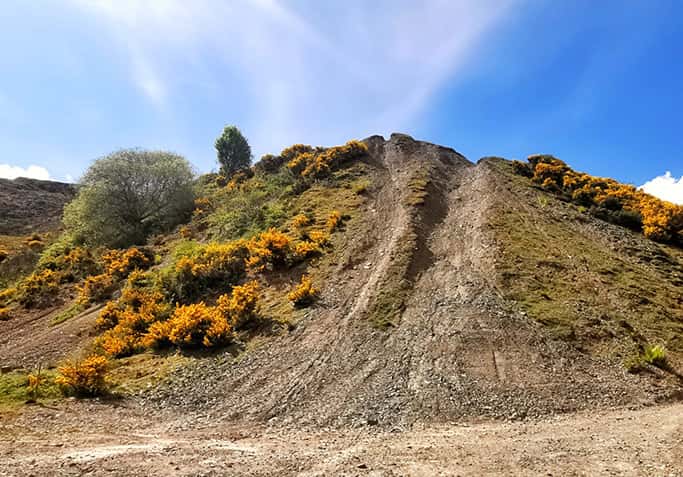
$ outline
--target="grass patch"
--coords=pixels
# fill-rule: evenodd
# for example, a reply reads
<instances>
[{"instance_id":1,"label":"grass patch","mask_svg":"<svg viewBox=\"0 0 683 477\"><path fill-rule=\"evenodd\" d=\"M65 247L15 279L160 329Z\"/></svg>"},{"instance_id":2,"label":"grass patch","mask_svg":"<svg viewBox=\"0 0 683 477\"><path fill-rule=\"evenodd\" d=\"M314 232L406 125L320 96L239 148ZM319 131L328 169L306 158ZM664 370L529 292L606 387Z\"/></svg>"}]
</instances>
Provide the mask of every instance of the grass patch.
<instances>
[{"instance_id":1,"label":"grass patch","mask_svg":"<svg viewBox=\"0 0 683 477\"><path fill-rule=\"evenodd\" d=\"M430 183L429 175L427 171L423 170L419 170L408 182L408 187L410 191L406 199L406 204L412 206L423 205L428 194L427 189Z\"/></svg>"},{"instance_id":2,"label":"grass patch","mask_svg":"<svg viewBox=\"0 0 683 477\"><path fill-rule=\"evenodd\" d=\"M163 353L145 352L125 358L114 360L108 373L107 378L111 391L116 394L131 394L158 385L176 370L192 361L192 357L174 352Z\"/></svg>"},{"instance_id":3,"label":"grass patch","mask_svg":"<svg viewBox=\"0 0 683 477\"><path fill-rule=\"evenodd\" d=\"M50 325L55 326L64 322L76 316L86 310L86 305L78 302L78 299L70 305L68 307L61 311L51 320Z\"/></svg>"},{"instance_id":4,"label":"grass patch","mask_svg":"<svg viewBox=\"0 0 683 477\"><path fill-rule=\"evenodd\" d=\"M5 374L0 374L0 408L14 408L34 399L29 390L29 386L28 377L30 373L22 371L15 371ZM41 383L37 388L37 393L35 397L38 402L51 401L62 397L59 387L53 382L57 372L53 370L41 370L40 377L42 378Z\"/></svg>"}]
</instances>

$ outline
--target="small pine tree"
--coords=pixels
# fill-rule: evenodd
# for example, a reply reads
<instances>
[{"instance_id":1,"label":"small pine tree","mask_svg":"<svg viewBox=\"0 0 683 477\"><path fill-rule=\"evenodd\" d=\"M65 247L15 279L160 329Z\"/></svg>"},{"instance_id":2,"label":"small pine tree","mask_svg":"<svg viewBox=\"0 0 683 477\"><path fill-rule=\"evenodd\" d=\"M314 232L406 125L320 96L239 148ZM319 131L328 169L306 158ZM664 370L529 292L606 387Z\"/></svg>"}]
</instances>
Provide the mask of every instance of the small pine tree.
<instances>
[{"instance_id":1,"label":"small pine tree","mask_svg":"<svg viewBox=\"0 0 683 477\"><path fill-rule=\"evenodd\" d=\"M236 126L226 126L221 135L216 140L215 145L218 161L221 167L221 172L228 178L238 171L249 167L251 162L251 149L247 140Z\"/></svg>"}]
</instances>

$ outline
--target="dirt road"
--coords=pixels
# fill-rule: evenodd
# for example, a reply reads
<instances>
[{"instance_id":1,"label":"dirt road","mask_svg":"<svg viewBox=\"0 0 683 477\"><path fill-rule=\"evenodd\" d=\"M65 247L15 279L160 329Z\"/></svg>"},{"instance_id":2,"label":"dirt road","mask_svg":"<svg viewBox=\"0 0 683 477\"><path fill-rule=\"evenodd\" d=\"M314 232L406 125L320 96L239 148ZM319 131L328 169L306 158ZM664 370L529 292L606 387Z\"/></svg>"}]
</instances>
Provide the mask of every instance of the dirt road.
<instances>
[{"instance_id":1,"label":"dirt road","mask_svg":"<svg viewBox=\"0 0 683 477\"><path fill-rule=\"evenodd\" d=\"M494 422L442 425L401 432L375 431L371 428L307 431L233 424L212 425L205 422L191 422L180 417L170 422L125 406L113 407L109 404L71 402L54 408L40 407L27 408L18 415L3 415L0 424L0 476L93 475L144 476L148 475L213 476L224 475L303 476L354 475L362 476L509 475L642 475L683 476L683 403L635 410L614 410L570 415L529 422Z\"/></svg>"}]
</instances>

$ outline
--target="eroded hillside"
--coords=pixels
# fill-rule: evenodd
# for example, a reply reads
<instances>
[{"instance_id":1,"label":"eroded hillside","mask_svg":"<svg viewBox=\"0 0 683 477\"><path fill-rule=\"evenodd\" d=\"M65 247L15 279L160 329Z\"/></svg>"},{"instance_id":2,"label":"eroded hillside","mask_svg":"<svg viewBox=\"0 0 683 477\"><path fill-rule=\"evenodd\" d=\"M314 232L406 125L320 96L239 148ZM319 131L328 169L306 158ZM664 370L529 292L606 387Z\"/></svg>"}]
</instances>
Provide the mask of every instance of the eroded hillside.
<instances>
[{"instance_id":1,"label":"eroded hillside","mask_svg":"<svg viewBox=\"0 0 683 477\"><path fill-rule=\"evenodd\" d=\"M257 164L252 171L232 178L206 177L192 221L169 235L154 238L147 247L123 252L54 247L48 268L35 272L53 294L44 302L26 301L26 282L18 282L10 320L0 323L0 364L29 371L39 365L54 367L66 357L96 352L110 359L110 381L115 391L152 413L171 414L173 423L239 420L316 426L379 425L390 428L475 417L522 418L585 409L654 403L680 394L683 312L683 255L680 248L654 243L637 232L601 220L517 174L509 161L488 158L474 164L453 150L394 133L389 140L377 136L329 149L294 146ZM637 360L654 345L667 351L665 370Z\"/></svg>"},{"instance_id":2,"label":"eroded hillside","mask_svg":"<svg viewBox=\"0 0 683 477\"><path fill-rule=\"evenodd\" d=\"M648 269L655 279L640 285L652 293L662 286L670 293L661 322L644 320L648 309L632 299L616 308L612 299L590 301L591 309L574 315L567 300L588 300L592 294L603 296L634 295L626 284L594 282L593 277L616 257L631 264L633 253L615 246L632 246L642 251L667 250L673 273L680 273L680 251L651 243L635 234L574 211L571 217L562 204L546 208L538 203L537 196L553 201L514 175L508 163L488 159L474 165L452 150L393 134L389 142L377 137L367 139L374 190L352 229L341 238L336 252L321 262L315 273L322 286L322 301L284 335L272 338L244 355L237 363L222 358L201 360L177 373L163 388L144 397L149 402L173 405L217 419L225 417L312 424L378 423L385 425L409 425L415 422L452 420L465 416L518 417L601 406L650 402L670 395L678 386L676 378L656 370L654 375L628 374L622 360L650 340L666 340L673 366L679 365L680 342L661 330L680 326L680 286L669 280L654 266ZM543 262L559 252L546 239L554 236L574 262L578 279L557 268L558 275L546 279L547 269ZM511 285L511 269L521 276L538 274L537 278L559 294L546 299L557 306L551 313L544 312L538 290L523 281ZM530 231L511 221L534 217ZM634 307L625 325L617 311ZM601 332L587 322L597 319L605 325ZM556 322L568 316L570 333ZM592 251L594 262L586 264L582 256ZM605 340L604 328L610 328L615 335ZM591 232L596 235L595 243L586 249ZM524 243L516 236L528 234ZM565 280L574 288L562 288Z\"/></svg>"}]
</instances>

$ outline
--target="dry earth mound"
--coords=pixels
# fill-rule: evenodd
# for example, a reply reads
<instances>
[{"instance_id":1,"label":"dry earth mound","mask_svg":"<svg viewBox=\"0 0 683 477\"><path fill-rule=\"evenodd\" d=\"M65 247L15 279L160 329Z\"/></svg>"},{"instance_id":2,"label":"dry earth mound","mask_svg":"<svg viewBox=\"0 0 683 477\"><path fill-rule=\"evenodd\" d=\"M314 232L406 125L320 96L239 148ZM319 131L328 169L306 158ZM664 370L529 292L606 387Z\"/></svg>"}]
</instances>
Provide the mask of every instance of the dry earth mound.
<instances>
[{"instance_id":1,"label":"dry earth mound","mask_svg":"<svg viewBox=\"0 0 683 477\"><path fill-rule=\"evenodd\" d=\"M498 160L484 160L475 165L453 150L396 134L387 141L378 136L367 139L374 192L365 205L362 222L347 234L335 255L319 264L318 276L326 277L321 300L291 331L252 348L235 361L228 353L197 360L172 376L164 387L142 394L143 403L156 407L184 410L192 422L240 419L304 425L373 425L406 427L423 422L444 422L468 416L515 418L607 406L647 403L672 394L667 380L627 373L616 357L590 351L535 317L510 290L510 268L532 266L518 250L519 263L509 258L509 231L500 224L509 207L531 210L550 222L556 220L522 192L528 187L513 180ZM563 226L564 233L576 238L587 232L568 222ZM615 234L616 226L601 224L604 234ZM681 269L680 255L670 255L677 270ZM644 247L642 240L629 236L623 239ZM613 247L596 253L615 254ZM586 227L597 227L593 218Z\"/></svg>"}]
</instances>

